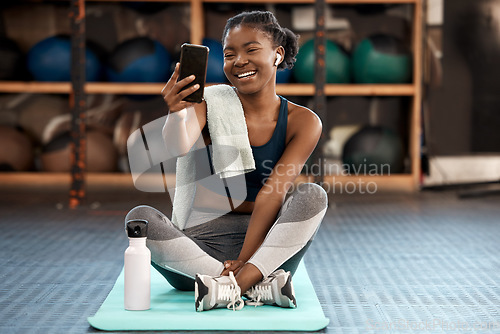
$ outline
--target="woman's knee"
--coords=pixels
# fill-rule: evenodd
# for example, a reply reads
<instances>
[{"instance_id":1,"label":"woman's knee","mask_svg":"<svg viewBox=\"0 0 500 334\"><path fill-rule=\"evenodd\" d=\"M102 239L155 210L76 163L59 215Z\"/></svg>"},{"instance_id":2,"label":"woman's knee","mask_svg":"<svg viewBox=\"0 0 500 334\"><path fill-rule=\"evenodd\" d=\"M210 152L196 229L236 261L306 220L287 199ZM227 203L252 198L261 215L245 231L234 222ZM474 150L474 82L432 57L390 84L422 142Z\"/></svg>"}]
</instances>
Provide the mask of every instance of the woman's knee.
<instances>
[{"instance_id":1,"label":"woman's knee","mask_svg":"<svg viewBox=\"0 0 500 334\"><path fill-rule=\"evenodd\" d=\"M318 215L324 214L328 205L328 200L327 195L324 189L318 185L313 183L305 183L297 186L283 206L280 214L281 220L290 221L296 221L307 220Z\"/></svg>"},{"instance_id":2,"label":"woman's knee","mask_svg":"<svg viewBox=\"0 0 500 334\"><path fill-rule=\"evenodd\" d=\"M321 210L328 206L328 196L326 192L322 187L317 184L313 183L303 183L299 184L292 195L294 200L296 200L301 205L312 206L317 208Z\"/></svg>"},{"instance_id":3,"label":"woman's knee","mask_svg":"<svg viewBox=\"0 0 500 334\"><path fill-rule=\"evenodd\" d=\"M130 220L135 219L144 219L149 221L152 218L156 218L163 219L163 215L164 216L161 212L154 208L150 206L146 205L139 205L130 210L127 214L125 218L125 223Z\"/></svg>"},{"instance_id":4,"label":"woman's knee","mask_svg":"<svg viewBox=\"0 0 500 334\"><path fill-rule=\"evenodd\" d=\"M170 235L174 232L175 228L168 218L160 211L150 206L144 205L140 205L135 207L126 215L125 220L125 224L130 220L135 219L139 219L146 220L148 223L147 235L149 239L162 240L166 238L168 239Z\"/></svg>"}]
</instances>

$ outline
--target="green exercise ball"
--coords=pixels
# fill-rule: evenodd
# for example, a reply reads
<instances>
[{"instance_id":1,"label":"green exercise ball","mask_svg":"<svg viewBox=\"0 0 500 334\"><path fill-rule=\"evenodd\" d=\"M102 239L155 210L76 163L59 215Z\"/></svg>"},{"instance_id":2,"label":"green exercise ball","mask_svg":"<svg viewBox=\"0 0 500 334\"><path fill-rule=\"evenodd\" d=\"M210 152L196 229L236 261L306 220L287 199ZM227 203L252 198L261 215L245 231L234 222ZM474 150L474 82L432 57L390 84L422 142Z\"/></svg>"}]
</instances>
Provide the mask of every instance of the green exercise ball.
<instances>
[{"instance_id":1,"label":"green exercise ball","mask_svg":"<svg viewBox=\"0 0 500 334\"><path fill-rule=\"evenodd\" d=\"M332 41L326 40L326 83L346 83L350 82L350 61L349 57L342 47ZM294 76L297 82L304 83L314 83L315 54L314 49L314 39L311 39L304 44L300 49L296 57L296 62L293 69Z\"/></svg>"},{"instance_id":2,"label":"green exercise ball","mask_svg":"<svg viewBox=\"0 0 500 334\"><path fill-rule=\"evenodd\" d=\"M392 36L381 34L375 34L361 41L354 50L351 63L354 81L357 83L407 83L411 81L412 66L411 56L409 51L400 40Z\"/></svg>"},{"instance_id":3,"label":"green exercise ball","mask_svg":"<svg viewBox=\"0 0 500 334\"><path fill-rule=\"evenodd\" d=\"M342 157L344 167L349 174L358 175L389 175L403 172L404 166L404 153L402 140L397 134L390 129L378 126L366 126L357 132L348 139L343 148Z\"/></svg>"}]
</instances>

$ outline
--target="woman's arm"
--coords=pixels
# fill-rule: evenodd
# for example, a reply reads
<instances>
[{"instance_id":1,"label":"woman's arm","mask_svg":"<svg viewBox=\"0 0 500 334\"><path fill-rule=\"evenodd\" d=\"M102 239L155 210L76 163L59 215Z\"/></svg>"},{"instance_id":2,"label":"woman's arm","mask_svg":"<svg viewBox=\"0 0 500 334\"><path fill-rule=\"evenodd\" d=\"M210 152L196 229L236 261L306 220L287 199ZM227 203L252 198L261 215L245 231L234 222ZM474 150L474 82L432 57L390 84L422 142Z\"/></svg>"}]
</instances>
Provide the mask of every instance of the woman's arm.
<instances>
[{"instance_id":1,"label":"woman's arm","mask_svg":"<svg viewBox=\"0 0 500 334\"><path fill-rule=\"evenodd\" d=\"M166 121L162 131L162 135L169 151L174 156L181 156L187 153L199 137L202 130L206 122L206 103L195 104L183 101L185 97L197 90L199 86L195 85L183 91L180 90L193 80L194 76L188 77L177 82L179 75L179 64L177 63L174 72L162 91L162 95L168 107L168 113Z\"/></svg>"},{"instance_id":2,"label":"woman's arm","mask_svg":"<svg viewBox=\"0 0 500 334\"><path fill-rule=\"evenodd\" d=\"M269 177L257 196L242 249L237 260L247 262L263 242L268 232L274 223L288 191L301 171L304 165L316 146L321 135L322 125L318 116L311 111L303 107L296 106L293 115L289 120L289 126L292 136L288 143L282 156L274 168Z\"/></svg>"},{"instance_id":3,"label":"woman's arm","mask_svg":"<svg viewBox=\"0 0 500 334\"><path fill-rule=\"evenodd\" d=\"M200 106L191 106L178 112L168 114L162 130L162 136L169 152L174 156L182 156L188 153L191 148L199 137L206 121L206 111L205 102L201 102Z\"/></svg>"}]
</instances>

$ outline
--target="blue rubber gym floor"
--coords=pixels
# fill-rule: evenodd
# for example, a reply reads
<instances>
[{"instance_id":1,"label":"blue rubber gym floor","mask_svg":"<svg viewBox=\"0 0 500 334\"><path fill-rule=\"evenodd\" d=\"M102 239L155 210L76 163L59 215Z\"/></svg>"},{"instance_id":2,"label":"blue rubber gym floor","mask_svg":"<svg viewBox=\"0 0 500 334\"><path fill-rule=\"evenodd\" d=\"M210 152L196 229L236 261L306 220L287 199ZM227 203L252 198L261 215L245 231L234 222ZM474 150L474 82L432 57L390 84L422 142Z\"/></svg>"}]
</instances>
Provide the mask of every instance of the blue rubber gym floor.
<instances>
[{"instance_id":1,"label":"blue rubber gym floor","mask_svg":"<svg viewBox=\"0 0 500 334\"><path fill-rule=\"evenodd\" d=\"M455 191L423 192L418 194L332 195L330 209L315 240L305 257L305 264L325 314L330 322L324 333L500 333L500 195L459 199ZM97 192L89 191L86 206L76 210L67 210L67 191L24 187L7 189L0 187L0 333L78 333L99 332L88 325L87 317L94 315L112 287L123 265L123 253L128 243L123 230L123 218L127 210L138 204L151 204L169 213L169 202L165 195L140 193L132 189L109 189Z\"/></svg>"}]
</instances>

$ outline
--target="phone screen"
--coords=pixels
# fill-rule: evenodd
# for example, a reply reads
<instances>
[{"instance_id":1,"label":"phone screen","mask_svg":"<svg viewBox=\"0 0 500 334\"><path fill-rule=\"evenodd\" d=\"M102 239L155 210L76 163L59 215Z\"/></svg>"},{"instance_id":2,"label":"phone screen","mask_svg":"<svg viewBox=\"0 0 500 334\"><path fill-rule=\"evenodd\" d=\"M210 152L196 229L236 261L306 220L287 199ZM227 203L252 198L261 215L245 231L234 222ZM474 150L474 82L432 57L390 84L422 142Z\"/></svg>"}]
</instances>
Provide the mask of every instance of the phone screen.
<instances>
[{"instance_id":1,"label":"phone screen","mask_svg":"<svg viewBox=\"0 0 500 334\"><path fill-rule=\"evenodd\" d=\"M184 101L199 103L202 101L204 90L207 66L209 48L205 46L184 43L181 47L180 70L179 80L194 74L196 79L181 89L183 90L197 84L201 87L193 93L184 98Z\"/></svg>"}]
</instances>

